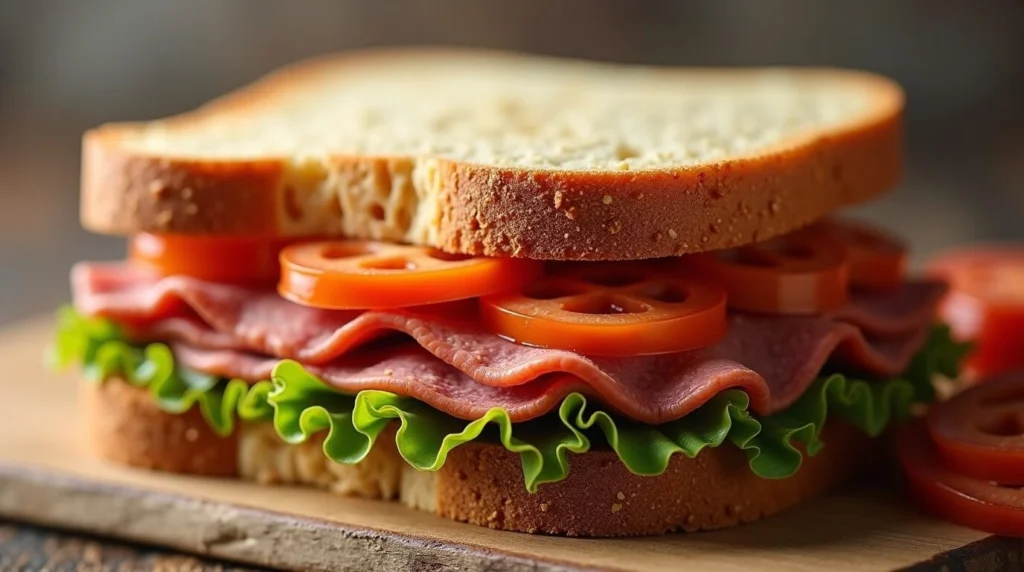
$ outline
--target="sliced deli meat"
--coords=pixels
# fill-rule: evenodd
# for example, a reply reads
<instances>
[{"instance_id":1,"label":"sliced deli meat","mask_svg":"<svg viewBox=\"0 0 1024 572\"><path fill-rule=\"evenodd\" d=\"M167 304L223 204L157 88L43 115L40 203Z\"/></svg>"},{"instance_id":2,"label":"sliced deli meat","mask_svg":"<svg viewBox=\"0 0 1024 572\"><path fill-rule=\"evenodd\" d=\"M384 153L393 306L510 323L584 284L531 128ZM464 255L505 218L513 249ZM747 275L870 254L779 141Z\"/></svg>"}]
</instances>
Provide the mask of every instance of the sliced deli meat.
<instances>
[{"instance_id":1,"label":"sliced deli meat","mask_svg":"<svg viewBox=\"0 0 1024 572\"><path fill-rule=\"evenodd\" d=\"M530 420L557 408L563 397L574 391L593 396L618 413L644 423L656 424L684 417L719 392L729 388L741 388L750 394L752 410L767 414L783 409L797 399L817 376L821 367L833 352L846 352L851 360L863 359L868 367L880 365L871 360L880 360L885 367L910 357L921 342L910 337L897 344L887 341L882 351L875 350L852 326L824 320L812 325L805 319L770 325L770 319L737 319L730 324L737 332L728 344L705 350L658 356L592 359L575 356L577 368L585 377L556 370L560 356L550 356L548 361L529 362L529 357L519 356L519 360L532 364L541 373L518 385L487 385L439 358L413 341L366 345L325 365L305 365L308 370L336 388L351 392L367 389L379 389L413 397L453 416L469 420L477 419L495 406L506 410L514 422ZM177 359L185 366L208 373L251 380L268 379L279 359L233 349L204 349L186 342L171 343ZM757 335L792 336L796 343L782 342L775 345L754 342ZM492 343L510 344L493 336ZM752 366L741 365L738 359L746 359Z\"/></svg>"},{"instance_id":2,"label":"sliced deli meat","mask_svg":"<svg viewBox=\"0 0 1024 572\"><path fill-rule=\"evenodd\" d=\"M592 358L565 351L526 347L501 339L442 307L412 311L338 312L297 306L268 291L259 291L182 277L161 278L125 264L85 264L72 271L75 302L81 312L115 319L138 341L170 341L181 363L201 371L252 380L265 379L279 358L294 358L329 383L343 390L382 389L414 397L453 416L473 420L494 406L507 409L515 422L531 419L552 410L568 392L578 391L592 396L625 416L647 423L660 423L684 416L724 389L735 387L749 392L754 410L765 415L786 407L801 395L828 361L841 363L846 370L884 377L902 372L923 341L931 322L931 312L945 288L938 282L912 282L890 295L897 301L881 300L876 293L864 305L856 294L850 306L830 316L761 316L750 314L731 314L726 338L713 347L676 354L619 358ZM373 341L392 333L406 334L396 340Z\"/></svg>"},{"instance_id":3,"label":"sliced deli meat","mask_svg":"<svg viewBox=\"0 0 1024 572\"><path fill-rule=\"evenodd\" d=\"M907 280L894 290L882 292L855 291L851 296L851 303L831 314L835 319L855 325L867 334L882 336L898 336L912 332L933 322L938 305L948 289L945 283L932 279Z\"/></svg>"}]
</instances>

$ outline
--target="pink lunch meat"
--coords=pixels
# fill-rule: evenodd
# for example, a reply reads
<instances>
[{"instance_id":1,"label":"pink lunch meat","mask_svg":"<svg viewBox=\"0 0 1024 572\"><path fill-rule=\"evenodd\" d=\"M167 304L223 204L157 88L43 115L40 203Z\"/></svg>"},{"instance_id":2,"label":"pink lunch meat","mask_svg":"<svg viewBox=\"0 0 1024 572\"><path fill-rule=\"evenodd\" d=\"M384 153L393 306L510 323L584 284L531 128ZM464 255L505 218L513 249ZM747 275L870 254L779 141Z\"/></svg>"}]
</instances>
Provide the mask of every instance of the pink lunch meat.
<instances>
[{"instance_id":1,"label":"pink lunch meat","mask_svg":"<svg viewBox=\"0 0 1024 572\"><path fill-rule=\"evenodd\" d=\"M182 277L161 278L122 264L80 264L73 271L74 302L81 312L120 321L135 340L170 341L180 363L201 371L252 380L266 379L280 358L296 359L326 382L342 390L380 389L411 396L458 418L475 419L492 407L504 407L516 422L546 414L573 390L591 395L621 414L645 423L659 423L682 417L725 388L740 388L750 393L752 409L763 415L778 411L796 400L830 360L845 371L875 377L893 376L904 370L926 335L934 308L945 289L940 282L910 282L890 295L855 295L850 306L830 316L789 317L731 314L727 338L711 348L677 354L620 358L588 357L565 351L523 347L444 314L444 307L410 312L337 312L300 307L269 291L257 291ZM382 343L372 341L397 332L407 336Z\"/></svg>"}]
</instances>

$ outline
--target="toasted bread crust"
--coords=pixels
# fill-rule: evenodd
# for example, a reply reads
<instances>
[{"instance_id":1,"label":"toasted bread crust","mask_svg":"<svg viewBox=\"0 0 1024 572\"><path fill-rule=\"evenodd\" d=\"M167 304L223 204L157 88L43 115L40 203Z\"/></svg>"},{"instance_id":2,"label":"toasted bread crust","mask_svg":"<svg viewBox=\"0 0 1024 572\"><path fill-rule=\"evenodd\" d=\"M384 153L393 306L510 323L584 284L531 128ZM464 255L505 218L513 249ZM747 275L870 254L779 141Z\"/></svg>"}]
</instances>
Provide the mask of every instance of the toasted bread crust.
<instances>
[{"instance_id":1,"label":"toasted bread crust","mask_svg":"<svg viewBox=\"0 0 1024 572\"><path fill-rule=\"evenodd\" d=\"M610 450L570 456L571 473L564 481L542 485L534 495L525 491L519 457L498 445L472 442L451 451L444 466L434 474L409 469L395 447L383 442L371 452L372 463L348 468L323 461L320 438L298 445L286 445L261 426L251 426L224 439L210 431L195 408L182 416L160 412L148 392L115 378L101 384L83 383L82 403L89 435L99 456L119 463L157 470L215 476L237 476L263 483L302 484L345 494L397 500L448 518L503 530L576 536L629 536L715 529L750 522L778 512L835 487L866 466L877 449L866 435L849 425L831 422L821 437L827 445L819 455L807 458L797 474L787 479L768 481L752 474L744 453L730 445L706 450L693 459L674 455L666 472L657 477L641 477L629 472Z\"/></svg>"},{"instance_id":2,"label":"toasted bread crust","mask_svg":"<svg viewBox=\"0 0 1024 572\"><path fill-rule=\"evenodd\" d=\"M540 486L537 493L531 494L524 489L518 456L501 447L473 442L458 448L437 476L438 513L453 519L504 530L561 535L597 537L653 535L682 530L693 531L723 528L753 521L781 511L838 486L856 472L872 449L869 437L851 426L835 423L827 427L822 438L826 445L820 454L807 458L795 476L779 480L764 479L752 473L745 453L730 445L703 451L692 460L681 455L673 456L665 473L654 477L631 474L612 451L595 451L569 457L570 471L566 480Z\"/></svg>"},{"instance_id":3,"label":"toasted bread crust","mask_svg":"<svg viewBox=\"0 0 1024 572\"><path fill-rule=\"evenodd\" d=\"M181 415L168 414L159 409L150 393L119 379L111 379L101 383L85 382L80 384L80 402L86 436L91 447L101 457L127 465L170 472L212 476L236 476L238 443L236 436L222 438L215 435L196 407Z\"/></svg>"},{"instance_id":4,"label":"toasted bread crust","mask_svg":"<svg viewBox=\"0 0 1024 572\"><path fill-rule=\"evenodd\" d=\"M129 150L122 140L140 124L111 124L88 132L84 139L81 214L83 226L96 232L127 235L139 232L284 236L339 235L417 243L468 254L564 260L569 259L603 260L651 258L738 246L788 232L849 205L865 201L890 189L903 174L902 93L894 84L871 75L851 73L849 79L870 86L873 112L861 121L785 142L765 152L684 168L607 171L542 170L469 164L432 157L333 157L297 170L286 157L236 161L147 155ZM383 52L322 61L287 69L191 113L166 121L179 126L214 113L239 113L259 98L272 98L305 74L316 74L322 66L366 66L382 58L409 57L404 52ZM364 209L365 196L390 195L386 216Z\"/></svg>"}]
</instances>

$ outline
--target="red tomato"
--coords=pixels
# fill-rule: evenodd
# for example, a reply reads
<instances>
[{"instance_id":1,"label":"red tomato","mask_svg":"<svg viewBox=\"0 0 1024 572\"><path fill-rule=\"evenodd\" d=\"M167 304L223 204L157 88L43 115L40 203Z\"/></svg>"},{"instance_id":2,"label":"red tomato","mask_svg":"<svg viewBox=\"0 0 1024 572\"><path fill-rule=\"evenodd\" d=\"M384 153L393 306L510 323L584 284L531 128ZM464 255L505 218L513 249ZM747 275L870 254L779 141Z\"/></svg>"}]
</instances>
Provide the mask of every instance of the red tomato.
<instances>
[{"instance_id":1,"label":"red tomato","mask_svg":"<svg viewBox=\"0 0 1024 572\"><path fill-rule=\"evenodd\" d=\"M831 219L819 223L810 228L811 232L819 232L842 243L846 247L849 266L849 283L855 289L870 291L888 291L899 287L904 281L907 263L907 245L899 238L879 228L864 223L841 219Z\"/></svg>"},{"instance_id":2,"label":"red tomato","mask_svg":"<svg viewBox=\"0 0 1024 572\"><path fill-rule=\"evenodd\" d=\"M1017 487L1004 487L989 481L962 474L942 464L929 438L928 432L922 421L917 421L901 429L897 436L897 449L899 460L905 474L910 494L923 506L938 516L955 523L996 534L1014 536L1024 536L1024 492Z\"/></svg>"},{"instance_id":3,"label":"red tomato","mask_svg":"<svg viewBox=\"0 0 1024 572\"><path fill-rule=\"evenodd\" d=\"M498 335L525 345L565 349L591 355L627 356L676 352L712 345L722 338L726 331L725 293L719 288L676 272L664 272L664 265L635 263L603 263L560 270L518 291L486 297L480 303L482 320Z\"/></svg>"},{"instance_id":4,"label":"red tomato","mask_svg":"<svg viewBox=\"0 0 1024 572\"><path fill-rule=\"evenodd\" d=\"M774 314L816 314L834 310L846 304L848 297L848 266L843 245L813 232L796 232L762 243L726 250L681 257L679 263L696 275L714 281L727 291L729 306L740 310Z\"/></svg>"},{"instance_id":5,"label":"red tomato","mask_svg":"<svg viewBox=\"0 0 1024 572\"><path fill-rule=\"evenodd\" d=\"M985 381L945 401L932 406L927 417L927 426L937 451L950 468L977 478L1007 484L1024 484L1024 372L1016 372Z\"/></svg>"},{"instance_id":6,"label":"red tomato","mask_svg":"<svg viewBox=\"0 0 1024 572\"><path fill-rule=\"evenodd\" d=\"M130 238L128 259L133 263L152 268L164 275L185 275L213 282L232 283L272 283L277 280L279 272L278 254L288 241L268 238L209 236L139 234Z\"/></svg>"},{"instance_id":7,"label":"red tomato","mask_svg":"<svg viewBox=\"0 0 1024 572\"><path fill-rule=\"evenodd\" d=\"M939 308L939 316L949 324L957 339L973 341L975 349L965 362L966 369L978 376L987 376L1024 367L1024 246L1008 246L985 246L948 252L936 257L929 265L930 272L949 281L951 290Z\"/></svg>"},{"instance_id":8,"label":"red tomato","mask_svg":"<svg viewBox=\"0 0 1024 572\"><path fill-rule=\"evenodd\" d=\"M370 241L334 240L291 245L281 252L281 278L278 289L283 297L303 305L332 309L377 309L419 306L472 298L517 288L539 276L544 266L535 260L477 257L447 254L436 249Z\"/></svg>"}]
</instances>

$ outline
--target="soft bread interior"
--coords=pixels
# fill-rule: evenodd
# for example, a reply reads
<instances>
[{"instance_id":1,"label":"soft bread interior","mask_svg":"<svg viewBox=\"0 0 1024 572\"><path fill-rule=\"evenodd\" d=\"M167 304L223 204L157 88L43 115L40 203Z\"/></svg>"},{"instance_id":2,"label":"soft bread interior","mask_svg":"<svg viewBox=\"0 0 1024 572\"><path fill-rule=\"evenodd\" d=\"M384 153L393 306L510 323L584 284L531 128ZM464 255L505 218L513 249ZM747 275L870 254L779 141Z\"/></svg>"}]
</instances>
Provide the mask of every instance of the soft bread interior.
<instances>
[{"instance_id":1,"label":"soft bread interior","mask_svg":"<svg viewBox=\"0 0 1024 572\"><path fill-rule=\"evenodd\" d=\"M863 119L879 96L876 84L855 73L764 69L727 71L671 70L467 52L424 52L397 58L380 55L349 65L332 65L330 61L278 73L243 97L225 98L198 112L169 121L147 123L122 141L127 148L151 154L206 158L249 159L263 157L291 157L297 166L310 159L332 156L433 156L478 164L566 170L625 170L689 166L763 151L789 139Z\"/></svg>"}]
</instances>

